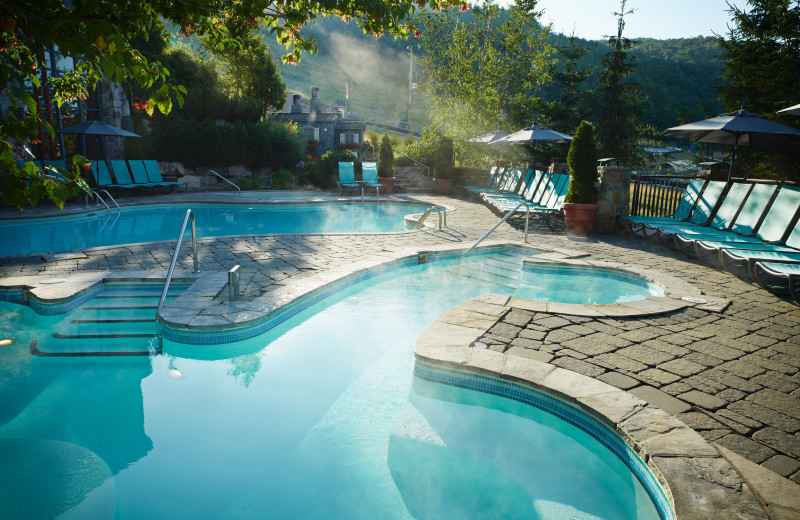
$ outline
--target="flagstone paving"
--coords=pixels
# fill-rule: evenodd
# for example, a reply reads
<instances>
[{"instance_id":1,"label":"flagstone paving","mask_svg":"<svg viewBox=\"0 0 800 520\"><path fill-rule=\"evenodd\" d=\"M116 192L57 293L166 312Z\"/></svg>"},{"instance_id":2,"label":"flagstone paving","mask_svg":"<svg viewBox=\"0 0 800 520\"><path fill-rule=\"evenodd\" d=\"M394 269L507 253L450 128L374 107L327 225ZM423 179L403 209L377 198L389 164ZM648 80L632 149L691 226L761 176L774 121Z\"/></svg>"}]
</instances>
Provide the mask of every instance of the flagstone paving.
<instances>
[{"instance_id":1,"label":"flagstone paving","mask_svg":"<svg viewBox=\"0 0 800 520\"><path fill-rule=\"evenodd\" d=\"M492 350L546 362L606 382L672 414L718 447L800 484L800 308L752 284L689 259L662 246L632 237L599 235L579 238L560 233L532 232L529 241L532 247L566 249L586 254L593 261L605 261L658 272L686 281L710 297L731 301L724 309L709 310L693 306L643 318L577 316L554 311L510 309L480 340ZM469 246L497 221L497 217L479 203L453 198L419 196L424 200L449 206L448 229L378 235L292 235L200 239L200 271L224 271L241 264L241 298L246 301L278 291L325 273L345 269L361 262L371 265L382 259L395 259L400 252L450 245ZM48 276L98 271L136 270L140 271L167 270L174 242L88 250L76 258L48 261L38 256L0 258L0 278L23 276ZM492 235L492 239L522 241L522 232L504 224ZM179 270L191 271L191 258L188 247L179 261ZM773 511L774 518L793 518L793 511L777 513Z\"/></svg>"}]
</instances>

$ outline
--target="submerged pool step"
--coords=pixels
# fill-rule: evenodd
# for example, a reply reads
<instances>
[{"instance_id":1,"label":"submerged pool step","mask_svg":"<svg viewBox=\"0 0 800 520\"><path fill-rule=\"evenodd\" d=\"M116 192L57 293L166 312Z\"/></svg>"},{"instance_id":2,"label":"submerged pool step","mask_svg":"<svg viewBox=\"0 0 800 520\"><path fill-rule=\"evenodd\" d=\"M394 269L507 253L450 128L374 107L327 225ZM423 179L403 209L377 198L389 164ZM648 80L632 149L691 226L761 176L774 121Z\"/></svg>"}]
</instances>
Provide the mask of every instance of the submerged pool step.
<instances>
[{"instance_id":1,"label":"submerged pool step","mask_svg":"<svg viewBox=\"0 0 800 520\"><path fill-rule=\"evenodd\" d=\"M50 337L44 338L31 348L33 353L43 356L113 356L148 355L155 350L156 326L156 310L160 297L160 293L133 288L130 294L117 288L96 296L70 312L54 325ZM171 290L167 302L178 296L182 290Z\"/></svg>"},{"instance_id":2,"label":"submerged pool step","mask_svg":"<svg viewBox=\"0 0 800 520\"><path fill-rule=\"evenodd\" d=\"M448 269L447 272L458 276L513 290L518 289L522 264L522 256L499 254L485 256L463 264L459 264Z\"/></svg>"}]
</instances>

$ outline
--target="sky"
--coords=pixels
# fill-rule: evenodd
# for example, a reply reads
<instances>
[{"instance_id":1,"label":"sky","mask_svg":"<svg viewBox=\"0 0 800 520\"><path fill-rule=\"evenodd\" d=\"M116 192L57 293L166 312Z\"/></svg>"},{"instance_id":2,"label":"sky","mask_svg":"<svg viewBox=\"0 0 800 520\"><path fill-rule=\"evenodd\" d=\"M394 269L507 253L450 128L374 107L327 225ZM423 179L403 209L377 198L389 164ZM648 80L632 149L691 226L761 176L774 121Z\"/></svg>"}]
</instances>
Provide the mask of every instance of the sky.
<instances>
[{"instance_id":1,"label":"sky","mask_svg":"<svg viewBox=\"0 0 800 520\"><path fill-rule=\"evenodd\" d=\"M681 38L689 38L699 36L711 36L715 33L722 35L727 34L727 25L730 21L726 0L628 0L626 10L635 9L634 14L626 16L624 35L630 38L645 37L658 39ZM545 11L541 20L545 24L552 23L553 32L570 35L574 29L577 37L592 40L600 40L617 32L617 21L613 13L619 11L621 0L538 0L537 9ZM745 5L745 0L735 0L730 3L741 7ZM499 5L508 5L511 0L500 0Z\"/></svg>"}]
</instances>

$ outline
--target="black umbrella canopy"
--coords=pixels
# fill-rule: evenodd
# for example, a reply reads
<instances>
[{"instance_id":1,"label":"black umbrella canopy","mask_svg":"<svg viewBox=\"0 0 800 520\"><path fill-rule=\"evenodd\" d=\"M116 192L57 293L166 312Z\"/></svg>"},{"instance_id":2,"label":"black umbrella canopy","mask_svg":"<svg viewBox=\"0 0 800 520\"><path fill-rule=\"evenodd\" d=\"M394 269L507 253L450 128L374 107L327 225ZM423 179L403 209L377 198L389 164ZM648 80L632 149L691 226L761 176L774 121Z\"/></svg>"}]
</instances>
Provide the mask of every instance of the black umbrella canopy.
<instances>
[{"instance_id":1,"label":"black umbrella canopy","mask_svg":"<svg viewBox=\"0 0 800 520\"><path fill-rule=\"evenodd\" d=\"M800 145L800 130L767 119L763 116L742 109L735 112L727 113L708 119L670 128L663 132L664 135L696 142L765 147L783 147L795 145Z\"/></svg>"},{"instance_id":2,"label":"black umbrella canopy","mask_svg":"<svg viewBox=\"0 0 800 520\"><path fill-rule=\"evenodd\" d=\"M734 149L729 170L728 178L730 178L736 155L736 149L739 145L772 148L784 148L800 145L800 130L769 120L763 116L741 109L734 112L724 114L711 118L667 129L662 135L683 139L696 142L734 145Z\"/></svg>"},{"instance_id":3,"label":"black umbrella canopy","mask_svg":"<svg viewBox=\"0 0 800 520\"><path fill-rule=\"evenodd\" d=\"M75 134L88 135L107 136L130 137L137 138L142 136L125 130L98 120L89 120L69 127L56 130L57 133Z\"/></svg>"}]
</instances>

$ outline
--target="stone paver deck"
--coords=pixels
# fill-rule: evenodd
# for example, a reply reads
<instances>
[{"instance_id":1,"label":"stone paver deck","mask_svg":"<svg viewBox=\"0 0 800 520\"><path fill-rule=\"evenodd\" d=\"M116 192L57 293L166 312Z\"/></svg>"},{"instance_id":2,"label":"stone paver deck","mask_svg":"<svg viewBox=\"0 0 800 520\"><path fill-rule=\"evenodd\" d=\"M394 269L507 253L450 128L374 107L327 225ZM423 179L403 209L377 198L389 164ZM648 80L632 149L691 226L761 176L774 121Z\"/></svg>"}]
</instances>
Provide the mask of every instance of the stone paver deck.
<instances>
[{"instance_id":1,"label":"stone paver deck","mask_svg":"<svg viewBox=\"0 0 800 520\"><path fill-rule=\"evenodd\" d=\"M764 499L773 518L800 518L795 483L800 483L800 308L752 284L644 240L618 236L592 236L586 239L545 232L531 234L529 243L536 248L574 250L594 262L611 262L647 271L653 270L689 283L711 299L731 303L708 308L692 305L646 317L614 317L570 314L561 306L512 306L478 339L494 352L548 363L605 382L673 415L714 445L738 470L752 476L756 488L764 484L795 500ZM241 295L244 302L280 295L297 295L298 288L327 275L330 280L359 266L373 265L412 252L449 245L467 247L497 221L497 217L479 203L452 198L421 196L423 200L450 206L447 230L373 235L302 235L235 237L200 240L200 268L202 272L224 271L241 264ZM25 277L52 277L106 271L166 272L175 242L92 249L67 259L36 256L0 258L0 278ZM491 237L497 240L522 241L522 232L504 225ZM191 259L188 248L178 265L185 272L191 272ZM187 199L197 200L198 195L186 194Z\"/></svg>"}]
</instances>

